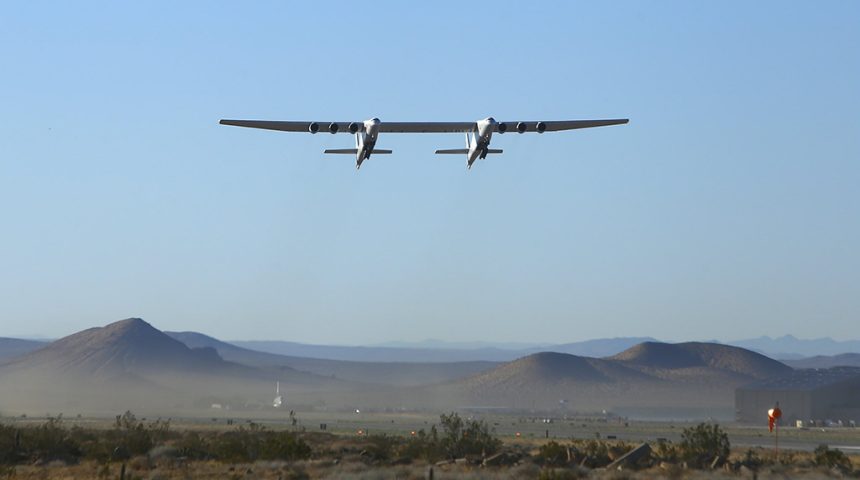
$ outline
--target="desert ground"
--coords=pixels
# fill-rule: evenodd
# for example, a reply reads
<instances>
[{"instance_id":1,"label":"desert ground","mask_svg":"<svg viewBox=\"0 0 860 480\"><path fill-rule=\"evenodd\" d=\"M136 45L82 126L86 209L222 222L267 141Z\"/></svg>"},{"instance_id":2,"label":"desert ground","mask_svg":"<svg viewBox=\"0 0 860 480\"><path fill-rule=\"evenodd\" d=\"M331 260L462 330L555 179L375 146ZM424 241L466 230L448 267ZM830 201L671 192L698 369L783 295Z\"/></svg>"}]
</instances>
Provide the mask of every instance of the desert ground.
<instances>
[{"instance_id":1,"label":"desert ground","mask_svg":"<svg viewBox=\"0 0 860 480\"><path fill-rule=\"evenodd\" d=\"M714 477L737 478L824 478L860 475L860 431L854 428L780 429L780 459L774 453L774 437L765 426L719 425L731 442L731 454L713 467L697 468L678 459L667 462L666 446L681 445L683 431L697 425L693 422L666 422L640 421L608 415L534 416L526 414L458 412L463 421L481 422L500 443L501 460L486 454L467 454L460 458L426 458L405 453L422 430L443 429L438 412L334 412L270 410L253 415L216 415L209 417L158 418L138 416L128 428L150 431L153 425L169 425L172 440L155 444L145 453L95 459L37 458L6 465L0 469L0 478L166 478L430 478L536 478L710 478ZM220 439L238 431L248 432L263 431L293 435L309 445L309 453L298 458L261 458L249 461L194 457L178 451L188 435ZM646 461L609 469L598 460L586 460L602 447L606 453L606 463L644 442L654 450ZM109 434L119 428L115 419L105 417L74 417L61 420L64 429ZM19 417L0 418L3 428L25 432L42 428L53 417ZM824 444L845 453L849 466L817 465L815 449ZM547 449L557 446L580 453L562 461L548 459Z\"/></svg>"}]
</instances>

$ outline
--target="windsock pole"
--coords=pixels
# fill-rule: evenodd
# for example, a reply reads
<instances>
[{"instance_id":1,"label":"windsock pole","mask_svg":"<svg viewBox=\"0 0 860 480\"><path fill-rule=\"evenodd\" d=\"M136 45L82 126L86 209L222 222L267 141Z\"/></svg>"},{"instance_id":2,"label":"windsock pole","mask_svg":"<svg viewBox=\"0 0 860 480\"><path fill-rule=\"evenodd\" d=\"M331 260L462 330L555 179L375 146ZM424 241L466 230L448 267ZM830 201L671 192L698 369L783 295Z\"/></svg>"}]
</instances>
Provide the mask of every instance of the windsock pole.
<instances>
[{"instance_id":1,"label":"windsock pole","mask_svg":"<svg viewBox=\"0 0 860 480\"><path fill-rule=\"evenodd\" d=\"M778 418L775 424L775 451L776 463L779 463L779 454L778 439L779 427L779 423Z\"/></svg>"},{"instance_id":2,"label":"windsock pole","mask_svg":"<svg viewBox=\"0 0 860 480\"><path fill-rule=\"evenodd\" d=\"M782 415L781 409L779 407L779 402L776 402L775 406L768 411L769 429L775 433L775 453L776 461L779 462L778 436L779 428L779 421Z\"/></svg>"}]
</instances>

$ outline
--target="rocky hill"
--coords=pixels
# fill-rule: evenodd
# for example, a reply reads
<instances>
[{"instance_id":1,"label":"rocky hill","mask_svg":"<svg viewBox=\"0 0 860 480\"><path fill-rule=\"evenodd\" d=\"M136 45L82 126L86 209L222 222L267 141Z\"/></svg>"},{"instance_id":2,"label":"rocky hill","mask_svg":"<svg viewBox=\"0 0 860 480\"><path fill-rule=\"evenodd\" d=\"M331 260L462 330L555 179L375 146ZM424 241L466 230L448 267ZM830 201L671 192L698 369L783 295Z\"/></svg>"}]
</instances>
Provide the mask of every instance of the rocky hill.
<instances>
[{"instance_id":1,"label":"rocky hill","mask_svg":"<svg viewBox=\"0 0 860 480\"><path fill-rule=\"evenodd\" d=\"M488 371L449 385L449 391L471 405L519 408L553 408L563 404L579 409L600 409L641 406L660 407L685 406L731 406L735 388L758 379L787 374L792 368L754 352L731 346L696 342L676 344L644 342L614 356L600 359L555 353L539 353L510 362Z\"/></svg>"},{"instance_id":2,"label":"rocky hill","mask_svg":"<svg viewBox=\"0 0 860 480\"><path fill-rule=\"evenodd\" d=\"M77 410L88 412L119 409L188 408L215 403L265 406L271 404L275 382L280 382L284 391L302 398L313 398L314 392L336 391L354 387L337 380L296 370L285 366L262 369L226 361L211 347L191 348L165 334L139 318L130 318L101 327L91 328L60 339L42 348L11 359L0 366L0 407L40 412Z\"/></svg>"}]
</instances>

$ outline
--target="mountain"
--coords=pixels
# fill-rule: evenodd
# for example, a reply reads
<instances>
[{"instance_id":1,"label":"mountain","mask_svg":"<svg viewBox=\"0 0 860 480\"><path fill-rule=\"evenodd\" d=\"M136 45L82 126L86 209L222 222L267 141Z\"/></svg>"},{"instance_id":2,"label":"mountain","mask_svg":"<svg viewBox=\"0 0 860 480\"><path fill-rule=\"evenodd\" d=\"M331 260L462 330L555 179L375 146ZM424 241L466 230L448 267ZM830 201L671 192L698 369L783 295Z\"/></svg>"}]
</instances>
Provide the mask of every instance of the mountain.
<instances>
[{"instance_id":1,"label":"mountain","mask_svg":"<svg viewBox=\"0 0 860 480\"><path fill-rule=\"evenodd\" d=\"M837 341L827 337L812 339L799 339L791 335L786 335L774 338L767 336L749 339L726 342L732 345L756 351L777 359L794 359L822 355L836 355L844 353L860 353L860 340Z\"/></svg>"},{"instance_id":2,"label":"mountain","mask_svg":"<svg viewBox=\"0 0 860 480\"><path fill-rule=\"evenodd\" d=\"M0 407L42 412L55 410L96 412L135 409L183 410L211 399L245 405L249 403L265 405L270 402L275 381L280 381L283 389L297 398L314 399L319 398L316 392L336 391L354 387L329 378L298 371L285 366L261 369L226 361L211 347L191 348L158 330L139 318L130 318L101 327L91 328L60 339L42 348L11 359L0 366L0 384L15 387L0 389Z\"/></svg>"},{"instance_id":3,"label":"mountain","mask_svg":"<svg viewBox=\"0 0 860 480\"><path fill-rule=\"evenodd\" d=\"M25 354L29 352L43 347L49 343L42 341L0 337L0 363L2 363L8 359Z\"/></svg>"},{"instance_id":4,"label":"mountain","mask_svg":"<svg viewBox=\"0 0 860 480\"><path fill-rule=\"evenodd\" d=\"M142 373L160 371L166 368L196 371L228 368L228 364L211 348L192 349L164 334L139 318L129 318L103 327L91 328L60 339L42 348L13 359L5 365L5 369L50 369L54 374L69 375L81 374L93 377L113 377L131 373Z\"/></svg>"},{"instance_id":5,"label":"mountain","mask_svg":"<svg viewBox=\"0 0 860 480\"><path fill-rule=\"evenodd\" d=\"M473 341L448 341L436 339L426 339L418 342L400 341L392 341L370 346L376 347L389 348L431 349L458 350L496 349L507 350L524 350L545 348L552 344L542 343L509 342Z\"/></svg>"},{"instance_id":6,"label":"mountain","mask_svg":"<svg viewBox=\"0 0 860 480\"><path fill-rule=\"evenodd\" d=\"M706 407L729 407L733 404L734 388L758 379L786 374L792 371L790 367L757 353L736 347L717 344L693 342L676 344L644 342L611 357L595 358L548 352L532 354L447 386L449 392L471 405L519 408L557 408L561 405L576 409L606 409L620 407L688 407L692 405Z\"/></svg>"},{"instance_id":7,"label":"mountain","mask_svg":"<svg viewBox=\"0 0 860 480\"><path fill-rule=\"evenodd\" d=\"M537 347L519 348L501 348L516 346L522 344L494 344L482 342L462 343L435 341L429 341L410 344L406 343L395 343L401 346L345 346L313 345L282 341L230 341L233 345L252 350L294 357L366 362L398 362L421 363L442 362L440 363L481 361L490 362L507 362L534 353L549 351L587 356L599 357L613 355L643 341L655 341L649 337L620 337Z\"/></svg>"},{"instance_id":8,"label":"mountain","mask_svg":"<svg viewBox=\"0 0 860 480\"><path fill-rule=\"evenodd\" d=\"M191 347L206 347L214 349L226 360L250 366L259 367L288 366L297 370L340 379L371 384L398 385L402 386L441 383L468 376L494 367L498 363L485 361L420 363L414 362L383 362L349 361L298 357L257 351L231 344L197 332L166 332L169 336Z\"/></svg>"},{"instance_id":9,"label":"mountain","mask_svg":"<svg viewBox=\"0 0 860 480\"><path fill-rule=\"evenodd\" d=\"M644 342L610 358L628 366L638 368L642 371L653 372L703 368L711 369L756 379L766 378L790 373L791 367L758 353L738 347L713 343L689 342L673 344L654 342Z\"/></svg>"},{"instance_id":10,"label":"mountain","mask_svg":"<svg viewBox=\"0 0 860 480\"><path fill-rule=\"evenodd\" d=\"M614 355L641 343L648 342L657 342L657 340L651 337L618 337L612 338L596 339L578 342L557 345L546 348L545 351L550 351L575 355L593 357L606 357Z\"/></svg>"},{"instance_id":11,"label":"mountain","mask_svg":"<svg viewBox=\"0 0 860 480\"><path fill-rule=\"evenodd\" d=\"M826 356L821 355L812 357L783 361L793 368L800 369L810 368L823 369L841 366L847 366L860 367L860 353L846 353L838 355Z\"/></svg>"},{"instance_id":12,"label":"mountain","mask_svg":"<svg viewBox=\"0 0 860 480\"><path fill-rule=\"evenodd\" d=\"M523 355L524 351L493 348L463 349L439 348L386 347L314 345L282 341L229 341L234 345L253 350L294 357L311 358L356 362L408 362L413 363L490 361L494 362L508 361Z\"/></svg>"}]
</instances>

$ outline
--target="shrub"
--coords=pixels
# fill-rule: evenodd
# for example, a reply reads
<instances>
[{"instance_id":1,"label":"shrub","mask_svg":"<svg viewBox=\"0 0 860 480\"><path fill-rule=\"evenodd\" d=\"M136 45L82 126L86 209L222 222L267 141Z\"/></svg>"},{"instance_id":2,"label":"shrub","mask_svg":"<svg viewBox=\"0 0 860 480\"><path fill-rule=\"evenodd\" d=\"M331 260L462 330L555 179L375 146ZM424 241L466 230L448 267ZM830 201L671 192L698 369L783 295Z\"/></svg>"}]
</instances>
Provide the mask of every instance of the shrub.
<instances>
[{"instance_id":1,"label":"shrub","mask_svg":"<svg viewBox=\"0 0 860 480\"><path fill-rule=\"evenodd\" d=\"M554 441L551 441L539 447L538 456L539 461L545 465L552 466L562 466L568 464L568 448Z\"/></svg>"},{"instance_id":2,"label":"shrub","mask_svg":"<svg viewBox=\"0 0 860 480\"><path fill-rule=\"evenodd\" d=\"M18 444L20 441L20 431L14 427L0 424L0 465L9 464L13 464L17 459Z\"/></svg>"},{"instance_id":3,"label":"shrub","mask_svg":"<svg viewBox=\"0 0 860 480\"><path fill-rule=\"evenodd\" d=\"M831 449L825 444L820 444L814 451L814 463L819 466L823 466L831 468L836 467L842 470L847 471L851 469L851 462L844 452L837 449Z\"/></svg>"},{"instance_id":4,"label":"shrub","mask_svg":"<svg viewBox=\"0 0 860 480\"><path fill-rule=\"evenodd\" d=\"M178 451L179 456L194 460L210 459L209 446L202 436L197 432L190 431L183 434L174 444L175 447Z\"/></svg>"},{"instance_id":5,"label":"shrub","mask_svg":"<svg viewBox=\"0 0 860 480\"><path fill-rule=\"evenodd\" d=\"M700 468L710 464L713 459L718 456L724 459L728 457L730 450L730 443L727 434L716 424L701 423L695 427L685 428L682 433L682 440L679 446L682 458L692 465Z\"/></svg>"},{"instance_id":6,"label":"shrub","mask_svg":"<svg viewBox=\"0 0 860 480\"><path fill-rule=\"evenodd\" d=\"M367 437L366 440L365 450L373 460L386 461L391 459L394 455L396 447L399 442L397 438L383 434L375 434Z\"/></svg>"},{"instance_id":7,"label":"shrub","mask_svg":"<svg viewBox=\"0 0 860 480\"><path fill-rule=\"evenodd\" d=\"M758 453L754 450L750 448L746 451L741 460L741 464L749 468L753 469L757 469L763 465L764 461Z\"/></svg>"},{"instance_id":8,"label":"shrub","mask_svg":"<svg viewBox=\"0 0 860 480\"><path fill-rule=\"evenodd\" d=\"M579 450L582 455L586 457L585 466L592 468L603 467L607 465L611 462L609 455L609 446L606 442L592 439L579 443Z\"/></svg>"},{"instance_id":9,"label":"shrub","mask_svg":"<svg viewBox=\"0 0 860 480\"><path fill-rule=\"evenodd\" d=\"M103 432L85 431L73 428L81 442L84 456L101 462L121 460L126 460L136 455L145 455L153 448L167 441L173 436L170 431L170 422L159 419L148 424L138 420L133 413L127 410L124 414L116 416L116 420L112 429Z\"/></svg>"},{"instance_id":10,"label":"shrub","mask_svg":"<svg viewBox=\"0 0 860 480\"><path fill-rule=\"evenodd\" d=\"M30 428L22 431L20 438L19 446L21 453L29 457L31 461L44 461L59 460L69 463L75 463L81 455L81 447L76 435L71 435L69 430L63 426L62 415L55 417L49 417L47 421L34 428Z\"/></svg>"},{"instance_id":11,"label":"shrub","mask_svg":"<svg viewBox=\"0 0 860 480\"><path fill-rule=\"evenodd\" d=\"M564 469L542 469L537 478L539 480L574 480L588 476L578 470Z\"/></svg>"},{"instance_id":12,"label":"shrub","mask_svg":"<svg viewBox=\"0 0 860 480\"><path fill-rule=\"evenodd\" d=\"M260 452L260 458L266 460L297 460L310 458L311 452L311 447L293 432L282 431L280 432L268 432L264 434Z\"/></svg>"},{"instance_id":13,"label":"shrub","mask_svg":"<svg viewBox=\"0 0 860 480\"><path fill-rule=\"evenodd\" d=\"M431 428L429 434L422 429L417 432L415 436L410 437L401 449L400 454L401 456L415 459L420 458L430 462L438 460L444 457L444 453L439 445L438 432L434 424Z\"/></svg>"},{"instance_id":14,"label":"shrub","mask_svg":"<svg viewBox=\"0 0 860 480\"><path fill-rule=\"evenodd\" d=\"M677 462L681 456L676 445L669 441L658 441L656 445L652 449L652 456L658 460L673 463Z\"/></svg>"},{"instance_id":15,"label":"shrub","mask_svg":"<svg viewBox=\"0 0 860 480\"><path fill-rule=\"evenodd\" d=\"M456 413L440 415L440 422L443 431L440 441L440 446L449 458L458 458L468 455L489 455L495 453L501 446L502 442L494 436L492 429L482 420L464 420Z\"/></svg>"},{"instance_id":16,"label":"shrub","mask_svg":"<svg viewBox=\"0 0 860 480\"><path fill-rule=\"evenodd\" d=\"M269 431L257 424L251 423L249 427L240 426L236 431L223 433L215 438L209 445L209 453L216 459L227 462L249 462L259 460L296 460L309 458L311 451L310 446L299 437L296 433L284 431L279 432Z\"/></svg>"}]
</instances>

